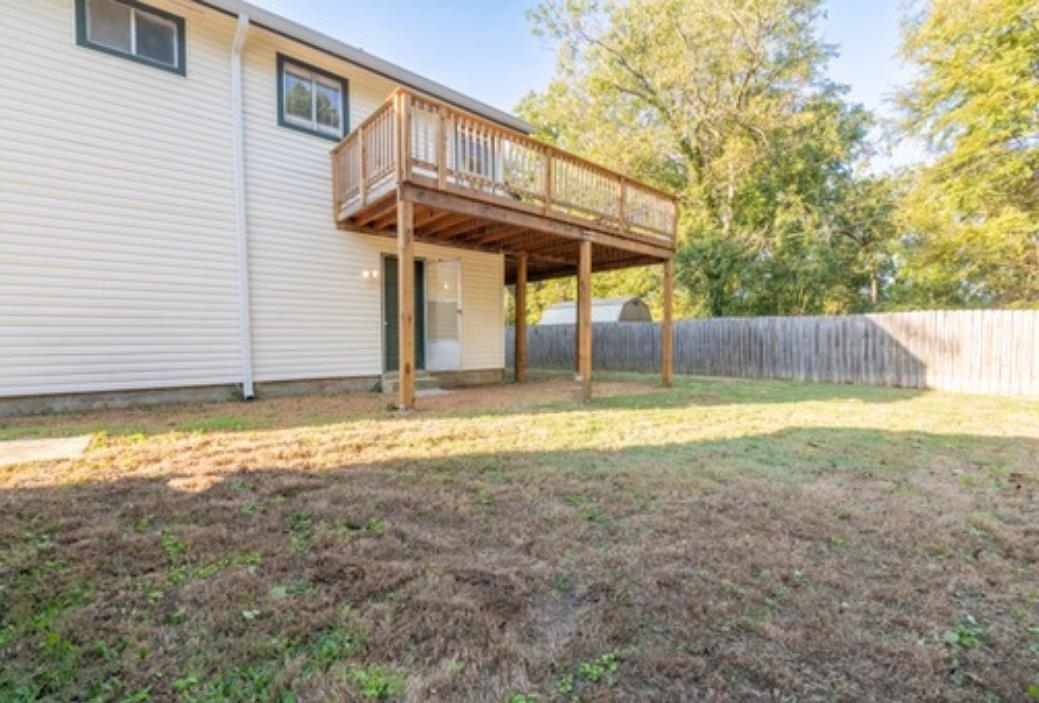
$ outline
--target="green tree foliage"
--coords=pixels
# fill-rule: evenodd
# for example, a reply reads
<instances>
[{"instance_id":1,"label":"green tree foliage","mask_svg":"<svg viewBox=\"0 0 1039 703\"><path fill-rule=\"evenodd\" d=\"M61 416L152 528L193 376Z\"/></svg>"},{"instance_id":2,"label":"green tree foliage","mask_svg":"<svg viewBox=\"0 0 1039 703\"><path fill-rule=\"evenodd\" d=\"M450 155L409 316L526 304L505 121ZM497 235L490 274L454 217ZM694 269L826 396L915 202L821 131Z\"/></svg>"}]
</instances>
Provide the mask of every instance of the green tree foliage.
<instances>
[{"instance_id":1,"label":"green tree foliage","mask_svg":"<svg viewBox=\"0 0 1039 703\"><path fill-rule=\"evenodd\" d=\"M862 156L870 115L843 100L842 91L822 74L832 49L818 39L815 28L820 12L820 0L547 0L531 14L536 30L560 46L557 77L543 93L528 95L519 111L541 129L538 136L679 193L683 209L679 258L680 312L708 314L776 314L849 311L869 307L873 280L877 303L890 258L889 206L880 200L892 191L877 181L857 182L851 165ZM640 270L597 275L596 295L644 294L655 308L660 272ZM856 207L871 215L870 223L850 224ZM544 291L564 295L561 285L545 284Z\"/></svg>"},{"instance_id":2,"label":"green tree foliage","mask_svg":"<svg viewBox=\"0 0 1039 703\"><path fill-rule=\"evenodd\" d=\"M896 294L905 304L958 305L1035 305L1039 299L1039 97L1039 4L1034 0L926 0L906 26L903 56L919 68L917 78L899 97L906 114L905 129L928 140L935 154L933 162L911 174L911 185L902 202L900 219L907 232Z\"/></svg>"}]
</instances>

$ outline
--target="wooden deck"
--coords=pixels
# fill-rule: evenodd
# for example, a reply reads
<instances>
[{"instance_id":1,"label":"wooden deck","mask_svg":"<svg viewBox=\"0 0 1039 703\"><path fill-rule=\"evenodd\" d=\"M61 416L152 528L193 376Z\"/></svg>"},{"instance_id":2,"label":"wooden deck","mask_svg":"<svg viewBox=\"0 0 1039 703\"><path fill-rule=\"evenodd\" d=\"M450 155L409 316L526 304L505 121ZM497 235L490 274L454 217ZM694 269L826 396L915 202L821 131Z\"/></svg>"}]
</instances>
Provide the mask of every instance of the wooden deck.
<instances>
[{"instance_id":1,"label":"wooden deck","mask_svg":"<svg viewBox=\"0 0 1039 703\"><path fill-rule=\"evenodd\" d=\"M524 379L526 288L527 281L576 275L578 280L576 377L583 397L590 398L592 373L591 276L596 271L663 263L663 305L661 363L663 383L670 385L672 358L672 300L678 208L675 197L522 134L401 87L332 151L333 211L337 225L345 230L396 237L398 277L399 408L413 408L415 403L414 242L418 241L505 254L507 283L514 283L517 291L516 379Z\"/></svg>"},{"instance_id":2,"label":"wooden deck","mask_svg":"<svg viewBox=\"0 0 1039 703\"><path fill-rule=\"evenodd\" d=\"M343 229L397 237L399 200L413 203L415 240L506 254L508 282L514 282L521 255L526 258L528 281L577 274L581 242L590 242L593 271L665 262L674 255L677 209L675 197L522 134L405 89L398 89L388 100L332 150L335 222Z\"/></svg>"}]
</instances>

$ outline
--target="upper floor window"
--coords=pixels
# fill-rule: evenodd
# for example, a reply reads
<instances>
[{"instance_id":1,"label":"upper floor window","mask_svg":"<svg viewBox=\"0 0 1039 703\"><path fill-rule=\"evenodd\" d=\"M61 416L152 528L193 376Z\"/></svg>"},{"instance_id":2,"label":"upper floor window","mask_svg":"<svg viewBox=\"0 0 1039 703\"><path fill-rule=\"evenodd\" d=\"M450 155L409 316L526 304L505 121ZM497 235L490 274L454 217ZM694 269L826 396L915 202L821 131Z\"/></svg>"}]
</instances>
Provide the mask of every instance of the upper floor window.
<instances>
[{"instance_id":1,"label":"upper floor window","mask_svg":"<svg viewBox=\"0 0 1039 703\"><path fill-rule=\"evenodd\" d=\"M279 124L336 140L342 139L347 129L347 97L348 85L346 80L280 55L278 61Z\"/></svg>"},{"instance_id":2,"label":"upper floor window","mask_svg":"<svg viewBox=\"0 0 1039 703\"><path fill-rule=\"evenodd\" d=\"M77 41L82 45L182 74L185 74L185 26L184 19L130 0L77 0Z\"/></svg>"}]
</instances>

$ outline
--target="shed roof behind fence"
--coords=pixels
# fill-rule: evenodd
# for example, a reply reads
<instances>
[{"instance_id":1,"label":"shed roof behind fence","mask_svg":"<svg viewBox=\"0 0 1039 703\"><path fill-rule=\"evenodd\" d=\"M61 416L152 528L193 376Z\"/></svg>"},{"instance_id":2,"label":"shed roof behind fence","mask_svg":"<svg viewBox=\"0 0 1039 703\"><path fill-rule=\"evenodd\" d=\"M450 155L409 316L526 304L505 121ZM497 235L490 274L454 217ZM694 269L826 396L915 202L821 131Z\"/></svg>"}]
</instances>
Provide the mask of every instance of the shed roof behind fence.
<instances>
[{"instance_id":1,"label":"shed roof behind fence","mask_svg":"<svg viewBox=\"0 0 1039 703\"><path fill-rule=\"evenodd\" d=\"M619 298L597 298L592 300L592 322L651 321L650 311L643 301L636 296ZM574 324L576 320L576 301L564 301L548 307L543 312L538 325L551 325Z\"/></svg>"}]
</instances>

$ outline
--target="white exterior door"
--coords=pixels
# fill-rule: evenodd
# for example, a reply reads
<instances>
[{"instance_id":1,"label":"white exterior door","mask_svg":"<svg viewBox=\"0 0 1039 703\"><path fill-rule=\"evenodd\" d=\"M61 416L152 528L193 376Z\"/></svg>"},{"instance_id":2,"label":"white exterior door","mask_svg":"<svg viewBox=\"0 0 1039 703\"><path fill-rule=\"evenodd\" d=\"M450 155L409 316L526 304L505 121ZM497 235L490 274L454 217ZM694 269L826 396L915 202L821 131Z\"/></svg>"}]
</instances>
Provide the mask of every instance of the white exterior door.
<instances>
[{"instance_id":1,"label":"white exterior door","mask_svg":"<svg viewBox=\"0 0 1039 703\"><path fill-rule=\"evenodd\" d=\"M459 259L427 260L427 344L426 369L444 371L461 369L461 330L462 320L461 297L461 268Z\"/></svg>"}]
</instances>

